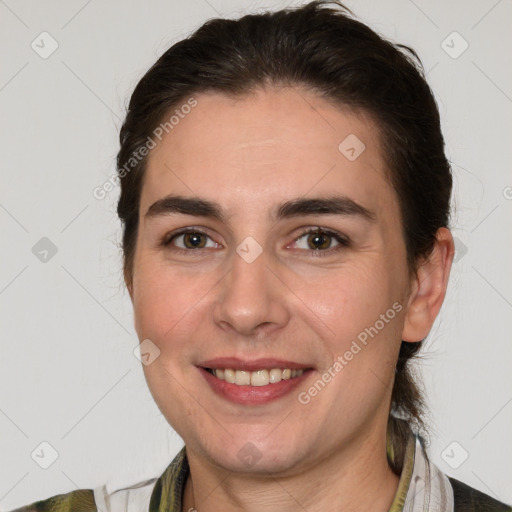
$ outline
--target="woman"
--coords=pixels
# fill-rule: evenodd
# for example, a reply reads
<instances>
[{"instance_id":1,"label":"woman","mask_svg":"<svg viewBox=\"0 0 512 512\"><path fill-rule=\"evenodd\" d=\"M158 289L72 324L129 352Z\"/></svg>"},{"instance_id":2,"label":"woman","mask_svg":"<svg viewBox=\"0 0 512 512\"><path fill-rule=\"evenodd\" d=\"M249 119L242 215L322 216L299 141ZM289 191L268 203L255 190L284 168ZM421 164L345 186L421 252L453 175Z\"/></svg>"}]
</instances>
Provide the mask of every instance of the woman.
<instances>
[{"instance_id":1,"label":"woman","mask_svg":"<svg viewBox=\"0 0 512 512\"><path fill-rule=\"evenodd\" d=\"M448 216L453 177L445 153L437 106L412 49L388 42L347 14L348 10L335 2L313 2L297 9L207 22L190 37L174 45L150 69L135 88L120 135L121 148L117 160L121 191L117 212L123 224L124 277L132 301L146 382L163 415L186 443L161 477L128 488L83 490L51 498L18 510L187 511L273 510L436 511L512 510L506 505L444 474L430 461L424 449L423 400L408 363L420 349L443 303L455 250Z\"/></svg>"}]
</instances>

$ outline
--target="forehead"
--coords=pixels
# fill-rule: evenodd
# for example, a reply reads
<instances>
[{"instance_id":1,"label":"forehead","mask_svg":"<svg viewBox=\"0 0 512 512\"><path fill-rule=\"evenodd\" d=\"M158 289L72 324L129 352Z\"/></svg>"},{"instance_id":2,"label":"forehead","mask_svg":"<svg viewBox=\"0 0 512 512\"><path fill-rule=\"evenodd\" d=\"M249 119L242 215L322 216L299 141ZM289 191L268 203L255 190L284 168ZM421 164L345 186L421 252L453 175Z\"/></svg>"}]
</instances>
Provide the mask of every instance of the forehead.
<instances>
[{"instance_id":1,"label":"forehead","mask_svg":"<svg viewBox=\"0 0 512 512\"><path fill-rule=\"evenodd\" d=\"M182 113L177 123L172 125L150 153L141 196L141 210L142 216L154 201L170 193L208 198L225 205L226 210L256 211L291 197L335 193L342 193L359 202L370 204L377 210L396 198L385 176L385 166L380 146L378 127L366 116L339 107L302 88L287 88L259 90L246 96L235 98L215 93L204 93L193 96L197 105L186 114Z\"/></svg>"}]
</instances>

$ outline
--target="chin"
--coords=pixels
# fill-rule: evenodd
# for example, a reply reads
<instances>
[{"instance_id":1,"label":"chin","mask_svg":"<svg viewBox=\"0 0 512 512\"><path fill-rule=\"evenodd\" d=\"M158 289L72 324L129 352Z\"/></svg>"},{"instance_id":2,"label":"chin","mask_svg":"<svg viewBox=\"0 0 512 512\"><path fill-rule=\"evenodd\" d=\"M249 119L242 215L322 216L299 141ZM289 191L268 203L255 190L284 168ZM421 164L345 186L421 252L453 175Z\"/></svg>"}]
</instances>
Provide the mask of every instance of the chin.
<instances>
[{"instance_id":1,"label":"chin","mask_svg":"<svg viewBox=\"0 0 512 512\"><path fill-rule=\"evenodd\" d=\"M275 439L271 441L261 436L255 437L246 437L233 440L229 443L216 446L211 446L203 448L212 463L228 471L239 473L267 475L271 473L275 475L289 473L295 469L305 455L304 450L304 442L299 440L294 444L291 440Z\"/></svg>"}]
</instances>

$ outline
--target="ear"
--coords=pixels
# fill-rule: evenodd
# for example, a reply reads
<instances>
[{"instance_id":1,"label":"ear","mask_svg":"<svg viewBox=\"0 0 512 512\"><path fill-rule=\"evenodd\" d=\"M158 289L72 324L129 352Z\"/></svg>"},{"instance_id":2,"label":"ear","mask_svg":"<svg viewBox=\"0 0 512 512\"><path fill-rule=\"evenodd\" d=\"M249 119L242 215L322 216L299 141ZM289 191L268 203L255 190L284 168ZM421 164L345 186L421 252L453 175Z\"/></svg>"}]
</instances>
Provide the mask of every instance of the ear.
<instances>
[{"instance_id":1,"label":"ear","mask_svg":"<svg viewBox=\"0 0 512 512\"><path fill-rule=\"evenodd\" d=\"M402 341L415 342L422 341L429 333L443 303L446 292L455 249L452 235L449 229L442 227L436 232L436 241L432 252L428 258L422 263L417 272L411 286L412 291L409 297L402 336Z\"/></svg>"}]
</instances>

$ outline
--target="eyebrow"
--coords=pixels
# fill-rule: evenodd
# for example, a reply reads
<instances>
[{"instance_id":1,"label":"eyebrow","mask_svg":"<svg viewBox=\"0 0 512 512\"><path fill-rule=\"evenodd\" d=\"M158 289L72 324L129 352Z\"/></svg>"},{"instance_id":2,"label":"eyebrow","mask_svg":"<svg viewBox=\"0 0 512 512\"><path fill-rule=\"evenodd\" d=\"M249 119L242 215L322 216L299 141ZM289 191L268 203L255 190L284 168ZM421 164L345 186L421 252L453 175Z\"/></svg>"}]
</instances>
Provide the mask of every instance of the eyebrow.
<instances>
[{"instance_id":1,"label":"eyebrow","mask_svg":"<svg viewBox=\"0 0 512 512\"><path fill-rule=\"evenodd\" d=\"M375 222L376 218L375 213L351 199L342 195L330 195L325 197L307 198L298 198L287 201L279 205L272 216L273 220L278 220L311 215L331 215L354 216L360 217L366 221ZM171 194L154 202L148 209L145 215L145 219L149 219L172 214L182 214L210 218L225 223L226 219L221 206L217 203L201 198L176 195Z\"/></svg>"}]
</instances>

